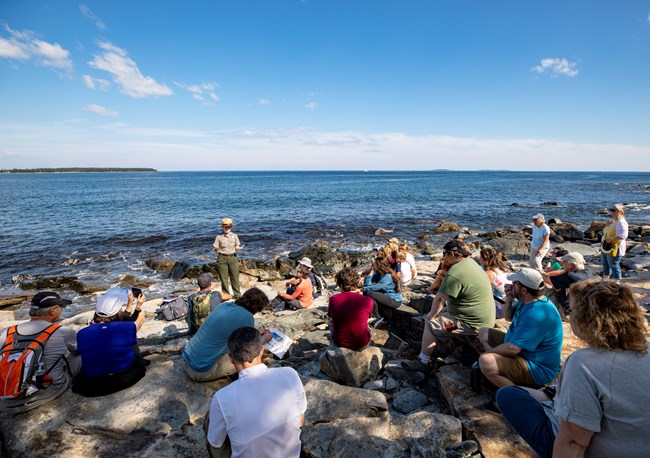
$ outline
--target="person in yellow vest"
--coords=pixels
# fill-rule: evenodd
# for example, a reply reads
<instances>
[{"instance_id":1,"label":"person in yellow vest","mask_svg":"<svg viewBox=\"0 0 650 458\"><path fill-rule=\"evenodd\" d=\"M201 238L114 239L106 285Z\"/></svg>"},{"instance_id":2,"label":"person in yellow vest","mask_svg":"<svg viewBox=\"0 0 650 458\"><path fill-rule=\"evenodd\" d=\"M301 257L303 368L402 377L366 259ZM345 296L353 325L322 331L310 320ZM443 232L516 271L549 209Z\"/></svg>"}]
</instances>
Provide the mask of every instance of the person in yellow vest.
<instances>
[{"instance_id":1,"label":"person in yellow vest","mask_svg":"<svg viewBox=\"0 0 650 458\"><path fill-rule=\"evenodd\" d=\"M628 234L628 224L625 218L625 209L623 204L615 204L609 209L612 214L613 220L603 231L601 258L604 279L611 279L620 280L622 276L621 271L620 262L626 251L626 241Z\"/></svg>"}]
</instances>

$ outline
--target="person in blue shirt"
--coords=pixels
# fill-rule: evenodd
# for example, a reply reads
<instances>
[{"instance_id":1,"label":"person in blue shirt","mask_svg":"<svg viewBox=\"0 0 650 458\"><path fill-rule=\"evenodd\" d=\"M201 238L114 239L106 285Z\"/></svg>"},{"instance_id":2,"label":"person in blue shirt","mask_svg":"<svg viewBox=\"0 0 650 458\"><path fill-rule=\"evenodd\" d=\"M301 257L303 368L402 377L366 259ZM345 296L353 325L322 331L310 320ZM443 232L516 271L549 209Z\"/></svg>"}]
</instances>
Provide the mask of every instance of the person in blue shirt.
<instances>
[{"instance_id":1,"label":"person in blue shirt","mask_svg":"<svg viewBox=\"0 0 650 458\"><path fill-rule=\"evenodd\" d=\"M562 321L555 305L543 294L544 284L542 275L534 269L524 268L519 271L506 277L513 283L506 286L506 295L504 307L505 319L512 322L506 334L493 328L484 328L479 331L479 339L486 351L479 358L479 367L484 376L497 387L513 385L542 386L554 380L560 369L563 334Z\"/></svg>"},{"instance_id":2,"label":"person in blue shirt","mask_svg":"<svg viewBox=\"0 0 650 458\"><path fill-rule=\"evenodd\" d=\"M374 303L373 316L376 318L372 325L376 327L383 322L384 317L389 318L391 313L388 310L399 308L403 299L400 289L400 282L398 274L391 268L389 262L385 259L377 257L374 261L371 270L367 270L362 275L366 276L363 283L363 294L373 299Z\"/></svg>"}]
</instances>

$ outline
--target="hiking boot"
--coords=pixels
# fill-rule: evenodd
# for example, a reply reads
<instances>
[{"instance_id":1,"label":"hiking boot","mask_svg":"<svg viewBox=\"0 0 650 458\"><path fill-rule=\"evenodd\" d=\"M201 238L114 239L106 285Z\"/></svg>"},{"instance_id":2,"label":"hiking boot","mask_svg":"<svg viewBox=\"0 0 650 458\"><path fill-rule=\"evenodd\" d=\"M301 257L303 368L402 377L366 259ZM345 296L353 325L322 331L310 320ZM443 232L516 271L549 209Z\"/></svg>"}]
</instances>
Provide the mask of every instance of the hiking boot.
<instances>
[{"instance_id":1,"label":"hiking boot","mask_svg":"<svg viewBox=\"0 0 650 458\"><path fill-rule=\"evenodd\" d=\"M384 317L380 317L372 322L371 325L372 327L377 329L381 327L384 322Z\"/></svg>"}]
</instances>

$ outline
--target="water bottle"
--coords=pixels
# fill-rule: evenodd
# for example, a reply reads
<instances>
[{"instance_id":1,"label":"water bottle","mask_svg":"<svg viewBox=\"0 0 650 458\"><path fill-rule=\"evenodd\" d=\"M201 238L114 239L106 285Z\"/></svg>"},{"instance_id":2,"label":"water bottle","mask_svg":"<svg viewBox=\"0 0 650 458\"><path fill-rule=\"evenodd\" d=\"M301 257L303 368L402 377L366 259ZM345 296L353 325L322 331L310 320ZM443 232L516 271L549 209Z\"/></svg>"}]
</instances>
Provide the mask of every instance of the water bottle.
<instances>
[{"instance_id":1,"label":"water bottle","mask_svg":"<svg viewBox=\"0 0 650 458\"><path fill-rule=\"evenodd\" d=\"M472 364L470 371L470 385L473 392L480 393L482 390L482 374L477 361Z\"/></svg>"}]
</instances>

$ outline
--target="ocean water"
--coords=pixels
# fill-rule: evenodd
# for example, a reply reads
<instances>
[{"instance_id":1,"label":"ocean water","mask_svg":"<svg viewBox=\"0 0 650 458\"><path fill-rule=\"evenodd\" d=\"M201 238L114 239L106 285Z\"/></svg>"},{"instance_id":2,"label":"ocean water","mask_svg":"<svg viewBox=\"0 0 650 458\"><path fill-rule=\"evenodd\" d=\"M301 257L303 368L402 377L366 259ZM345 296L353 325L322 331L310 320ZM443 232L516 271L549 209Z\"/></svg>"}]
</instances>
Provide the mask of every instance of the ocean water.
<instances>
[{"instance_id":1,"label":"ocean water","mask_svg":"<svg viewBox=\"0 0 650 458\"><path fill-rule=\"evenodd\" d=\"M558 218L584 229L594 220L608 218L601 213L615 202L629 203L627 217L631 225L650 224L650 173L530 172L483 171L479 172L425 171L421 172L178 172L30 174L0 175L0 292L18 292L11 277L19 274L76 275L82 280L114 282L123 272L157 280L162 277L144 267L144 259L165 257L197 263L211 262L214 258L211 246L222 217L232 217L244 248L240 256L268 260L318 240L327 240L335 249L364 250L382 245L392 235L413 243L420 234L436 226L438 220L449 220L478 231L524 227L534 213L543 212L547 218ZM377 228L389 229L391 233L381 236L373 235ZM558 202L558 207L542 206L549 201Z\"/></svg>"}]
</instances>

